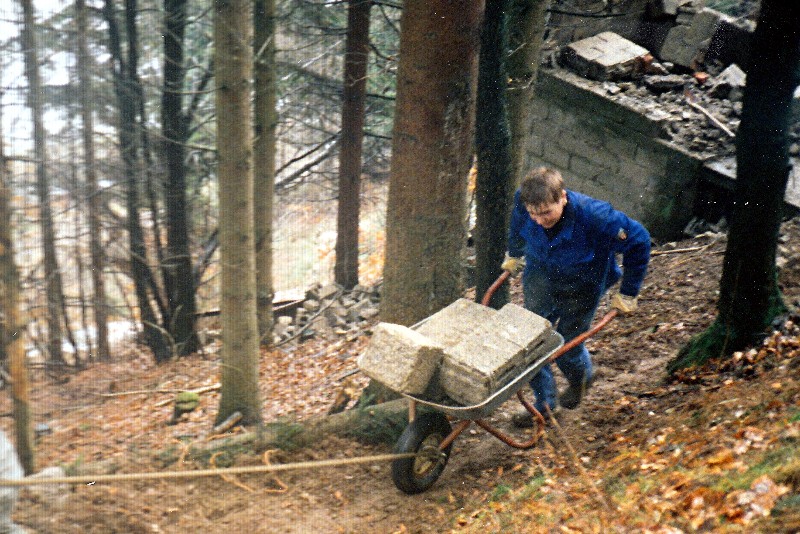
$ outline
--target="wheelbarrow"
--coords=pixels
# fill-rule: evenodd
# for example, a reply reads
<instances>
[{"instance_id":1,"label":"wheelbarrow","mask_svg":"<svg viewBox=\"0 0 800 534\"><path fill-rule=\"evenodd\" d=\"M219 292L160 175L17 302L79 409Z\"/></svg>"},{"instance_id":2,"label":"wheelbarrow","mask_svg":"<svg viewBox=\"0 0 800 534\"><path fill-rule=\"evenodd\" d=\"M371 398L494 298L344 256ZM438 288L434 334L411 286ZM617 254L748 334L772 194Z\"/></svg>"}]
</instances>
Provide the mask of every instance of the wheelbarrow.
<instances>
[{"instance_id":1,"label":"wheelbarrow","mask_svg":"<svg viewBox=\"0 0 800 534\"><path fill-rule=\"evenodd\" d=\"M545 418L525 397L523 393L529 382L544 365L551 362L595 334L607 325L617 314L617 310L610 310L588 330L565 344L562 336L554 331L549 334L555 338L545 341L553 349L538 357L510 381L479 404L466 406L445 404L414 395L403 393L409 400L409 422L394 447L394 454L414 454L392 461L392 478L397 488L408 494L417 494L425 491L437 481L447 465L454 441L473 423L511 447L524 450L534 447L544 432ZM536 423L533 429L521 439L503 432L485 420L493 411L514 395L531 415ZM488 305L493 295L511 274L505 270L488 290L482 300L482 305ZM417 415L417 406L425 406L433 409Z\"/></svg>"}]
</instances>

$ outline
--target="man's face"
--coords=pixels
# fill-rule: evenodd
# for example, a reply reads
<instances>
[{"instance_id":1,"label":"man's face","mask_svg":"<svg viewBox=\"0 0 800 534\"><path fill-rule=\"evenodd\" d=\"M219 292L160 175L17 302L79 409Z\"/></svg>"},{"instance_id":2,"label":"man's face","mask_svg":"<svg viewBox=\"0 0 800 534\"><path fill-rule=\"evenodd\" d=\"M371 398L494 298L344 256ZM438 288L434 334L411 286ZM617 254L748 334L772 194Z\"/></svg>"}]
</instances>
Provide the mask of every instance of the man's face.
<instances>
[{"instance_id":1,"label":"man's face","mask_svg":"<svg viewBox=\"0 0 800 534\"><path fill-rule=\"evenodd\" d=\"M560 219L563 213L564 208L567 202L566 191L562 190L559 200L555 202L535 206L526 203L526 209L532 220L544 228L549 229L553 227Z\"/></svg>"}]
</instances>

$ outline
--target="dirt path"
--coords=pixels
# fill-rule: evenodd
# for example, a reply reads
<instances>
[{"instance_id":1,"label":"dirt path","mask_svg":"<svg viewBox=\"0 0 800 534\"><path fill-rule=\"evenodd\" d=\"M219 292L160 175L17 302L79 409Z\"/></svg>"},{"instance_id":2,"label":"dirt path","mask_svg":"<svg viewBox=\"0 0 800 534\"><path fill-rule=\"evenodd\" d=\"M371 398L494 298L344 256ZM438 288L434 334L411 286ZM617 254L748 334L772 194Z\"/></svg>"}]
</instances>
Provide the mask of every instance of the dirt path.
<instances>
[{"instance_id":1,"label":"dirt path","mask_svg":"<svg viewBox=\"0 0 800 534\"><path fill-rule=\"evenodd\" d=\"M647 420L663 417L693 394L692 386L666 389L663 383L665 365L679 347L712 320L725 242L717 236L708 236L656 249L640 301L640 311L634 317L617 319L588 343L599 378L579 409L561 412L560 430L550 428L541 444L529 451L514 450L479 429L469 430L455 442L449 465L432 489L420 495L408 496L394 488L388 463L282 473L279 480L264 475L248 475L225 480L217 478L83 486L57 490L57 498L44 498L24 491L14 520L36 532L59 533L231 532L276 533L347 532L397 532L430 533L447 531L459 523L458 516L472 514L505 488L523 484L538 470L547 469L570 457L571 461L589 464L605 458L614 439L647 439ZM176 445L166 438L149 448L143 445L146 435L162 431L163 423L152 424L141 414L141 429L126 438L111 426L104 440L117 440L116 447L126 452L114 457L120 472L161 470L152 450ZM360 456L390 452L388 446L369 446L329 436L313 448L294 453L276 452L270 458L275 463ZM781 252L786 264L781 276L787 303L798 299L800 260L798 224L787 223ZM65 440L74 440L78 456L87 462L99 459L87 445L79 445L80 424L65 414L63 421L54 416L50 424L70 430L42 440L43 455L66 455ZM511 431L510 416L520 405L513 399L499 408L490 418L500 427ZM125 417L124 407L107 402L98 408L104 421ZM71 386L58 386L76 400L85 394L76 379ZM236 464L261 464L261 457L242 457ZM169 469L198 467L173 465Z\"/></svg>"}]
</instances>

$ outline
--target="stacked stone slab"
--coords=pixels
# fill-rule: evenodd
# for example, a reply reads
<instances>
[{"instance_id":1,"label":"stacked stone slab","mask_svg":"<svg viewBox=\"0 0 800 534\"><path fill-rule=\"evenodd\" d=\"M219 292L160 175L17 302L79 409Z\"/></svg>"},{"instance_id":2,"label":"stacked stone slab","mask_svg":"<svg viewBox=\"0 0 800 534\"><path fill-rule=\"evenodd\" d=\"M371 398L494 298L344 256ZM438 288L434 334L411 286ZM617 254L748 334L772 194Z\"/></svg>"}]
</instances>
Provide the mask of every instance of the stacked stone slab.
<instances>
[{"instance_id":1,"label":"stacked stone slab","mask_svg":"<svg viewBox=\"0 0 800 534\"><path fill-rule=\"evenodd\" d=\"M510 382L534 360L541 355L539 349L550 336L551 325L549 321L519 306L508 304L499 311L493 311L490 319L479 324L454 345L445 347L445 353L439 372L439 381L446 394L454 400L464 405L477 405Z\"/></svg>"},{"instance_id":2,"label":"stacked stone slab","mask_svg":"<svg viewBox=\"0 0 800 534\"><path fill-rule=\"evenodd\" d=\"M514 304L508 304L498 311L466 299L460 299L428 318L414 330L382 322L376 327L372 339L359 359L359 367L369 376L397 391L414 395L424 394L425 399L438 399L441 392L462 405L477 405L515 378L532 362L556 347L551 343L558 338L551 335L552 326L549 321Z\"/></svg>"},{"instance_id":3,"label":"stacked stone slab","mask_svg":"<svg viewBox=\"0 0 800 534\"><path fill-rule=\"evenodd\" d=\"M396 391L419 396L424 393L443 356L442 346L435 341L410 328L395 324L382 322L375 326L370 342L360 356L357 363L359 367L364 373Z\"/></svg>"}]
</instances>

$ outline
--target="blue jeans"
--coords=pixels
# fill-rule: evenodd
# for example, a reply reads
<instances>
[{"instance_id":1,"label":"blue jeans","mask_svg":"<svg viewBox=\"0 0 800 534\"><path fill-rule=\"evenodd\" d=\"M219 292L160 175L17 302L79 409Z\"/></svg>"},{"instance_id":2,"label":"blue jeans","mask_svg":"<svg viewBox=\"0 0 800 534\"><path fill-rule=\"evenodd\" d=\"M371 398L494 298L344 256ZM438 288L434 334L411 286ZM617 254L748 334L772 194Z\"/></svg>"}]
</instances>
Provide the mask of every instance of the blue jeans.
<instances>
[{"instance_id":1,"label":"blue jeans","mask_svg":"<svg viewBox=\"0 0 800 534\"><path fill-rule=\"evenodd\" d=\"M562 335L566 343L589 329L603 292L598 288L580 288L562 284L557 287L541 274L532 272L527 273L523 281L524 304L525 308L553 322L558 321L556 330ZM584 344L582 343L557 358L555 362L570 384L576 387L580 387L591 379L593 371L590 355ZM547 405L552 411L556 405L556 386L551 365L547 364L532 378L530 384L536 397L535 408L545 414Z\"/></svg>"}]
</instances>

